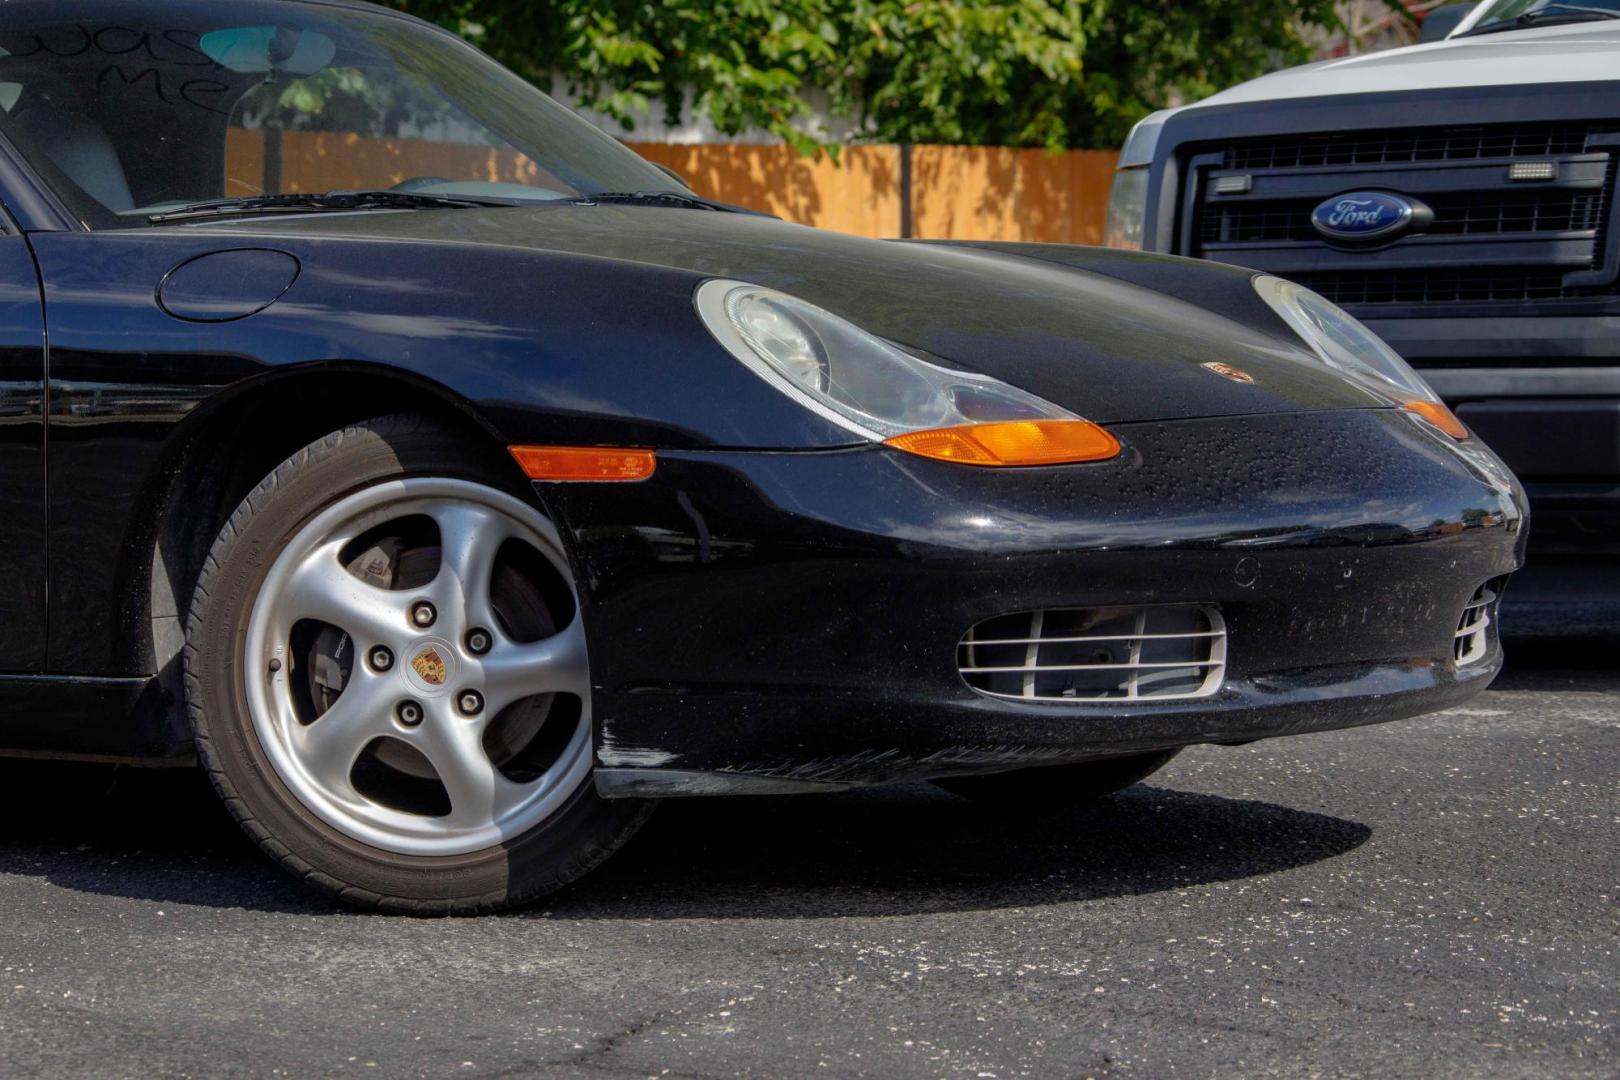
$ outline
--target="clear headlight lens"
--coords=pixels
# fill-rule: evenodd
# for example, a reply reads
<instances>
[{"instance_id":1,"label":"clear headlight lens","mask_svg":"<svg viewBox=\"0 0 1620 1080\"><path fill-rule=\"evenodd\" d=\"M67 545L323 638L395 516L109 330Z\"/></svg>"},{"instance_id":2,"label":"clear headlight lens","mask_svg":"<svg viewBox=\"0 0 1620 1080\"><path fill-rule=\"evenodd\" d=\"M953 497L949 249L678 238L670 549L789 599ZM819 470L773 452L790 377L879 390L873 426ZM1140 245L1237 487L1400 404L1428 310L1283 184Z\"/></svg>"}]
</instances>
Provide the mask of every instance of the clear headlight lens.
<instances>
[{"instance_id":1,"label":"clear headlight lens","mask_svg":"<svg viewBox=\"0 0 1620 1080\"><path fill-rule=\"evenodd\" d=\"M696 306L708 329L737 359L790 398L863 439L936 458L983 465L1044 464L1101 459L1117 455L1120 445L1108 432L1039 397L987 376L948 369L919 359L830 312L781 291L736 281L710 280L697 289Z\"/></svg>"},{"instance_id":2,"label":"clear headlight lens","mask_svg":"<svg viewBox=\"0 0 1620 1080\"><path fill-rule=\"evenodd\" d=\"M1439 400L1436 394L1397 353L1356 319L1327 299L1302 286L1276 277L1261 275L1252 279L1255 290L1328 365L1388 396L1394 395L1400 400L1412 399Z\"/></svg>"},{"instance_id":3,"label":"clear headlight lens","mask_svg":"<svg viewBox=\"0 0 1620 1080\"><path fill-rule=\"evenodd\" d=\"M735 290L726 298L726 312L737 331L754 351L794 384L818 394L826 393L830 380L830 367L822 341L805 331L789 305L755 291Z\"/></svg>"},{"instance_id":4,"label":"clear headlight lens","mask_svg":"<svg viewBox=\"0 0 1620 1080\"><path fill-rule=\"evenodd\" d=\"M1326 364L1391 401L1421 416L1455 438L1467 438L1467 430L1432 389L1394 350L1364 325L1329 300L1298 284L1267 275L1258 275L1252 280L1255 290Z\"/></svg>"},{"instance_id":5,"label":"clear headlight lens","mask_svg":"<svg viewBox=\"0 0 1620 1080\"><path fill-rule=\"evenodd\" d=\"M1105 245L1112 248L1135 250L1141 249L1150 168L1145 166L1119 168L1115 174L1106 218Z\"/></svg>"}]
</instances>

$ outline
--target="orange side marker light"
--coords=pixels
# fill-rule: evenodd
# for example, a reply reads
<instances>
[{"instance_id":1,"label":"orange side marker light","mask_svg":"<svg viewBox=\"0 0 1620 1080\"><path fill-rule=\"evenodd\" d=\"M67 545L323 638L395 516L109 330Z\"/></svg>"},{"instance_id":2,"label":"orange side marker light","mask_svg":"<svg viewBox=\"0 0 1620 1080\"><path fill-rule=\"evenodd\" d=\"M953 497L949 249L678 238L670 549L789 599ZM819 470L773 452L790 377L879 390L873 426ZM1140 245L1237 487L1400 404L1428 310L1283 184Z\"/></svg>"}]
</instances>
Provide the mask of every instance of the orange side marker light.
<instances>
[{"instance_id":1,"label":"orange side marker light","mask_svg":"<svg viewBox=\"0 0 1620 1080\"><path fill-rule=\"evenodd\" d=\"M1405 403L1404 408L1424 418L1454 439L1463 440L1469 437L1469 430L1457 416L1444 404L1425 400L1416 400Z\"/></svg>"},{"instance_id":2,"label":"orange side marker light","mask_svg":"<svg viewBox=\"0 0 1620 1080\"><path fill-rule=\"evenodd\" d=\"M908 433L885 439L886 445L923 457L985 467L1052 465L1106 460L1116 457L1122 449L1117 437L1093 422L1074 419L1014 421L962 425Z\"/></svg>"},{"instance_id":3,"label":"orange side marker light","mask_svg":"<svg viewBox=\"0 0 1620 1080\"><path fill-rule=\"evenodd\" d=\"M601 447L574 447L518 445L507 448L529 479L547 481L626 482L645 480L652 475L656 468L655 452L648 449Z\"/></svg>"}]
</instances>

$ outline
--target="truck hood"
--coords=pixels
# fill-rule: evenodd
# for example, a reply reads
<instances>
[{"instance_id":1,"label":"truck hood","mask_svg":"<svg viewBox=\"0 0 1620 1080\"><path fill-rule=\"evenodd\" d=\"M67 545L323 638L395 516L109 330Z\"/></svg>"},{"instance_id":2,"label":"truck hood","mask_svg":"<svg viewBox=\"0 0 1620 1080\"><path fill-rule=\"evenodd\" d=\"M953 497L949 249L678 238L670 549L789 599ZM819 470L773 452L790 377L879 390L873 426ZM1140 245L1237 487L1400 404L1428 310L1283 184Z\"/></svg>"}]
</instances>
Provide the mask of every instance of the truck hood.
<instances>
[{"instance_id":1,"label":"truck hood","mask_svg":"<svg viewBox=\"0 0 1620 1080\"><path fill-rule=\"evenodd\" d=\"M428 269L445 243L534 253L537 285L549 271L600 280L601 306L580 316L599 321L610 334L616 306L641 302L623 286L625 263L682 272L668 286L685 292L708 278L727 278L773 287L811 301L927 359L1001 379L1100 423L1380 406L1383 401L1329 371L1255 296L1246 271L1187 260L1076 248L974 248L873 240L799 226L762 216L687 209L563 203L530 208L390 212L230 222L200 227L283 244L306 261L320 258L320 245L300 241L379 243L378 257L398 266L414 246ZM691 324L671 318L670 334L702 333L693 308ZM1132 272L1109 272L1124 261Z\"/></svg>"},{"instance_id":2,"label":"truck hood","mask_svg":"<svg viewBox=\"0 0 1620 1080\"><path fill-rule=\"evenodd\" d=\"M1620 80L1620 19L1593 22L1498 32L1475 37L1461 37L1359 56L1318 62L1266 75L1217 94L1187 108L1197 108L1332 95L1525 85Z\"/></svg>"}]
</instances>

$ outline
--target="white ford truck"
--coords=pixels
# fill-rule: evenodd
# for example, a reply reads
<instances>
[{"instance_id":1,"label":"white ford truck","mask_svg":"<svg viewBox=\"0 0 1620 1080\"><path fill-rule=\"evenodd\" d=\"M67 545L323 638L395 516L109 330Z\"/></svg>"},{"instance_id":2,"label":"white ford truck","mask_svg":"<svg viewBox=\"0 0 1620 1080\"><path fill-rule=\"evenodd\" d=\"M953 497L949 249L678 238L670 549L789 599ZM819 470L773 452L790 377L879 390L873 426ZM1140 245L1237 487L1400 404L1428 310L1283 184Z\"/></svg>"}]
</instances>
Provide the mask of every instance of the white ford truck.
<instances>
[{"instance_id":1,"label":"white ford truck","mask_svg":"<svg viewBox=\"0 0 1620 1080\"><path fill-rule=\"evenodd\" d=\"M1188 107L1160 111L1139 123L1124 147L1109 212L1109 244L1233 263L1299 281L1345 307L1394 345L1527 483L1534 522L1527 587L1578 579L1581 592L1620 596L1620 230L1614 220L1616 165L1620 158L1620 0L1488 0L1467 13L1444 39L1397 50L1317 63L1261 77Z\"/></svg>"}]
</instances>

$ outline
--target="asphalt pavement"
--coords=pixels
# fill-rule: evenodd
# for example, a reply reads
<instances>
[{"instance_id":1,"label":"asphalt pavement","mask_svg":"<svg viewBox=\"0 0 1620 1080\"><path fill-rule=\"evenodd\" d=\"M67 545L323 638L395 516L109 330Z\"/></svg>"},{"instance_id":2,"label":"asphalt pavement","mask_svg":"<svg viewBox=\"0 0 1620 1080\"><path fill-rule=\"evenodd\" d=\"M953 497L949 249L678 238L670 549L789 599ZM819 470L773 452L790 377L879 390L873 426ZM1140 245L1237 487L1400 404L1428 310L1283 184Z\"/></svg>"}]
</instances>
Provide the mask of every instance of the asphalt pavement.
<instances>
[{"instance_id":1,"label":"asphalt pavement","mask_svg":"<svg viewBox=\"0 0 1620 1080\"><path fill-rule=\"evenodd\" d=\"M1475 704L1415 722L1187 753L1147 783L1103 804L1036 816L987 810L920 785L845 796L667 802L635 842L589 881L522 915L424 921L348 913L286 878L239 837L196 775L24 762L0 765L0 1072L7 1076L590 1076L1173 1077L1186 1076L1617 1077L1620 1060L1620 638L1518 642L1509 672Z\"/></svg>"}]
</instances>

